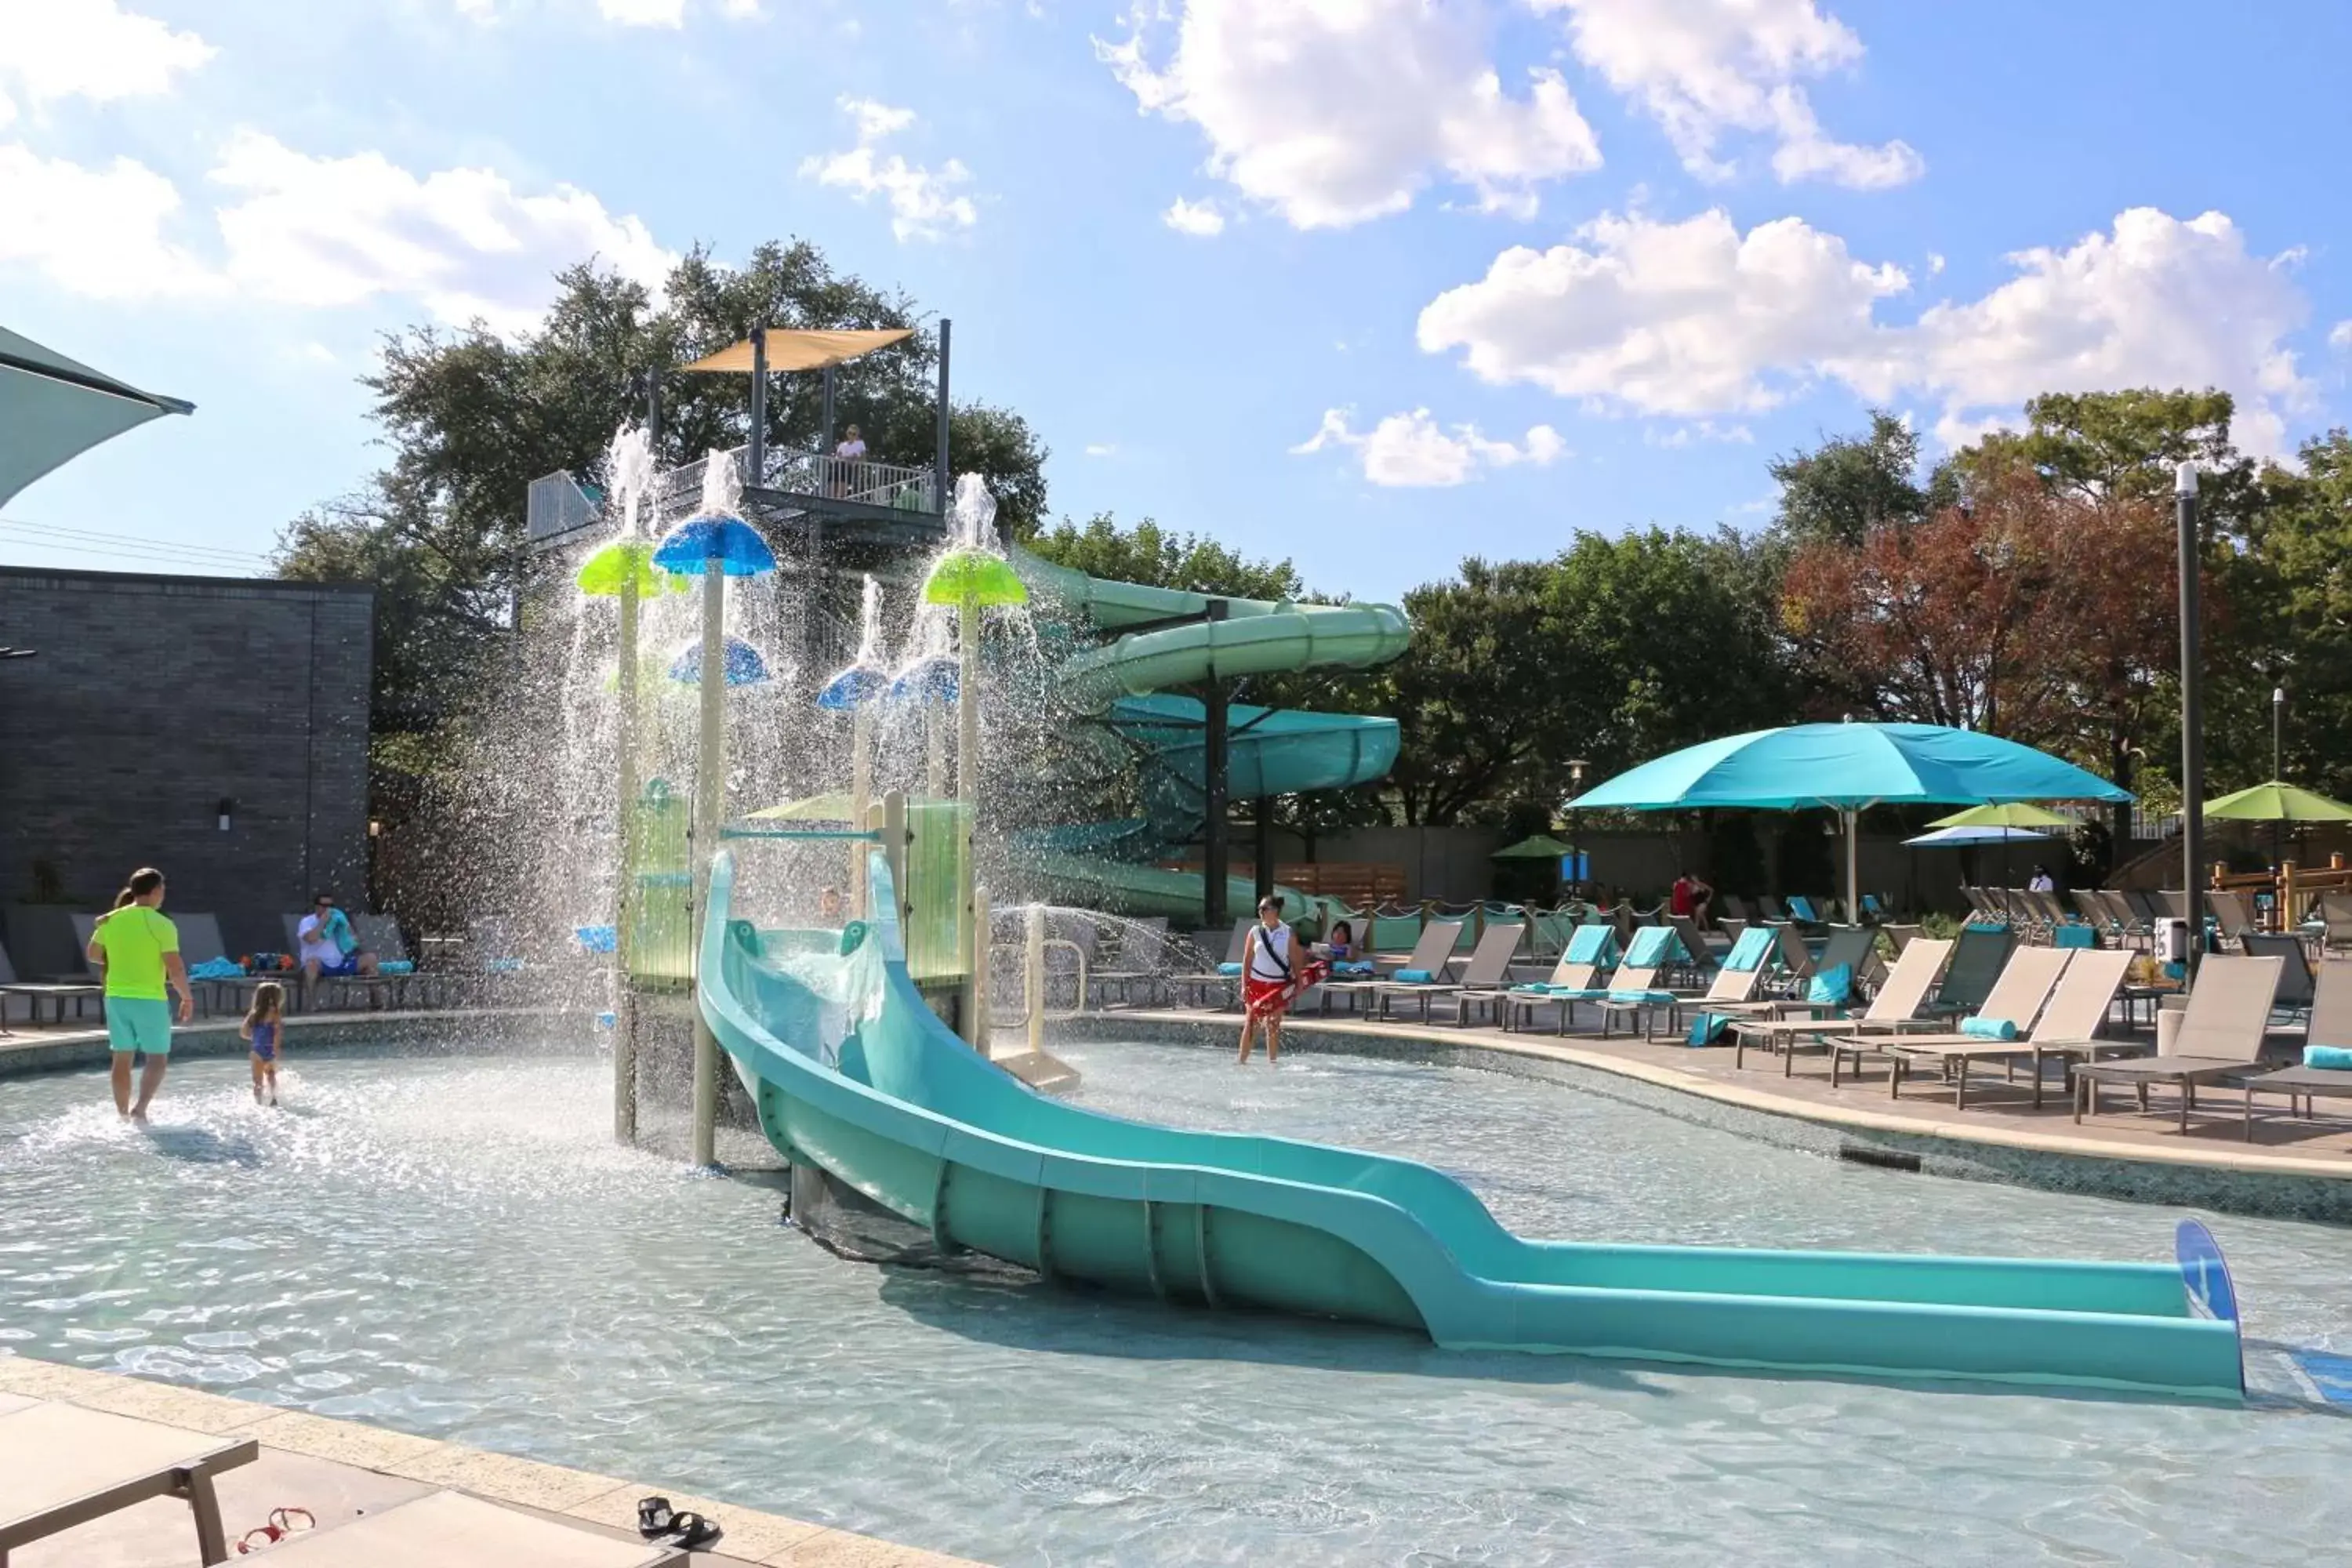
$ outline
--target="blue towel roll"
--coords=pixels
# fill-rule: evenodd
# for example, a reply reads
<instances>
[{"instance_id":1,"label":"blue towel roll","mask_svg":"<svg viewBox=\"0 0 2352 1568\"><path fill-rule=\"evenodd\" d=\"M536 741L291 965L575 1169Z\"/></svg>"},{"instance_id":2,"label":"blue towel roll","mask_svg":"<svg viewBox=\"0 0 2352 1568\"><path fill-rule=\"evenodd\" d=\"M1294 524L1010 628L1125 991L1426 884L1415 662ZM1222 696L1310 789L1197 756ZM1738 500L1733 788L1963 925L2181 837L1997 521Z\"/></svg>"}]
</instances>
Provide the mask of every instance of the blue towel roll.
<instances>
[{"instance_id":1,"label":"blue towel roll","mask_svg":"<svg viewBox=\"0 0 2352 1568\"><path fill-rule=\"evenodd\" d=\"M1237 977L1244 973L1244 965L1239 963L1221 963L1218 967L1218 974L1222 977Z\"/></svg>"},{"instance_id":2,"label":"blue towel roll","mask_svg":"<svg viewBox=\"0 0 2352 1568\"><path fill-rule=\"evenodd\" d=\"M2019 1029L2012 1020L1971 1016L1961 1020L1958 1029L1959 1033L1969 1037L1998 1041L2013 1041L2019 1037Z\"/></svg>"},{"instance_id":3,"label":"blue towel roll","mask_svg":"<svg viewBox=\"0 0 2352 1568\"><path fill-rule=\"evenodd\" d=\"M2315 1068L2352 1071L2352 1048L2326 1046L2305 1046L2303 1056L2303 1066Z\"/></svg>"},{"instance_id":4,"label":"blue towel roll","mask_svg":"<svg viewBox=\"0 0 2352 1568\"><path fill-rule=\"evenodd\" d=\"M1434 978L1430 971L1419 969L1399 969L1392 977L1395 981L1402 984L1431 984Z\"/></svg>"}]
</instances>

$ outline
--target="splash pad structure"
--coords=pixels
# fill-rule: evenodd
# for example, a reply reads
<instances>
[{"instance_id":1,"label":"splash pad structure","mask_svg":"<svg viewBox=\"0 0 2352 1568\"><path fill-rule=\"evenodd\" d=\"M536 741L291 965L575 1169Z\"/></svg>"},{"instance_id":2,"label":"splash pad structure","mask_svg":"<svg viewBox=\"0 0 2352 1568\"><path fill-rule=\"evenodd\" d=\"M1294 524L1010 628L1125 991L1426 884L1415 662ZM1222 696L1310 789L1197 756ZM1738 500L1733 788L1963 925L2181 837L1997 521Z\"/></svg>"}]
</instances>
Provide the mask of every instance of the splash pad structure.
<instances>
[{"instance_id":1,"label":"splash pad structure","mask_svg":"<svg viewBox=\"0 0 2352 1568\"><path fill-rule=\"evenodd\" d=\"M972 1251L1040 1274L1210 1307L1244 1306L1405 1329L1449 1348L1549 1352L1888 1380L1966 1380L2230 1402L2243 1390L2238 1325L2172 1266L1535 1241L1511 1234L1453 1177L1409 1161L1281 1139L1180 1131L1094 1113L1041 1094L994 1059L987 1005L992 879L1024 897L1218 913L1229 897L1220 844L1227 792L1279 793L1377 779L1395 755L1387 721L1253 711L1236 744L1227 680L1255 673L1374 665L1403 650L1410 628L1387 606L1269 605L1099 581L1039 562L996 539L985 485L966 479L952 510L894 507L890 539L861 541L856 655L813 689L846 619L829 606L850 579L824 549L838 474L814 468L808 494L748 485L730 510L721 470L769 473L756 447L701 464L702 511L777 542L772 575L702 574L700 670L730 668L729 637L783 677L741 689L700 682L696 725L654 712L635 734L649 761L603 769L625 785L614 900L616 1016L633 1031L651 1003L695 1026L692 1157L709 1163L723 1050L760 1131L784 1160L923 1231L940 1254ZM1055 731L1110 735L1139 761L1140 812L1125 821L1055 825L1029 783L1055 776ZM1107 842L1162 843L1196 814L1207 852L1196 879L1100 853ZM1031 909L1022 943L1024 1043L1044 1056L1045 921ZM912 653L894 674L884 647L895 602ZM611 574L625 607L647 593L625 554ZM655 641L685 596L647 598ZM656 519L684 475L655 479ZM946 496L944 458L919 500ZM615 1080L625 1100L640 1076L634 1062ZM636 650L619 649L623 689Z\"/></svg>"}]
</instances>

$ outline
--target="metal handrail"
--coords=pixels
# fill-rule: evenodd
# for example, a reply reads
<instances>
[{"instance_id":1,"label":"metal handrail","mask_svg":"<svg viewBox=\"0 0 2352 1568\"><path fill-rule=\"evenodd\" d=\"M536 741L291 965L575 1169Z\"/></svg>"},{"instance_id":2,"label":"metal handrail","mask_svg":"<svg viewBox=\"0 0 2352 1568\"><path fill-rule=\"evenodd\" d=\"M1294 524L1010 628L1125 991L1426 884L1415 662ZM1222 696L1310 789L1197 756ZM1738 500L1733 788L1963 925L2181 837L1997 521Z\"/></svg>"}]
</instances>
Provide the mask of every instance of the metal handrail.
<instances>
[{"instance_id":1,"label":"metal handrail","mask_svg":"<svg viewBox=\"0 0 2352 1568\"><path fill-rule=\"evenodd\" d=\"M1080 1005L1070 1009L1042 1008L1042 1015L1046 1022L1068 1021L1084 1016L1084 999L1087 994L1087 965L1086 950L1078 943L1064 939L1046 938L1041 945L1044 949L1064 948L1076 954L1077 959L1076 996ZM998 1012L992 994L990 1016L992 1026L1001 1023L1025 1022L1029 1016L1026 961L1028 948L1025 941L1018 943L991 943L987 951L992 963L998 953L1015 954L1023 960L1021 990L1023 1005L1019 1011L1007 1016Z\"/></svg>"}]
</instances>

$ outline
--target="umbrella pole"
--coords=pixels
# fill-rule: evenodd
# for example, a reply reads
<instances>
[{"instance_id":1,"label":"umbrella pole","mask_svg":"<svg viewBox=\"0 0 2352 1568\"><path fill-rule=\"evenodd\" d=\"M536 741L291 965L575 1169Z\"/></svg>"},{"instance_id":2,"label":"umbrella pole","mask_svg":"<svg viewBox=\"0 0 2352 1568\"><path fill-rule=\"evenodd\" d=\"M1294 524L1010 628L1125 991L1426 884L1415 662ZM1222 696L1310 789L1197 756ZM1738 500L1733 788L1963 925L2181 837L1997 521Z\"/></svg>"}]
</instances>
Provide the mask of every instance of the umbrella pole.
<instances>
[{"instance_id":1,"label":"umbrella pole","mask_svg":"<svg viewBox=\"0 0 2352 1568\"><path fill-rule=\"evenodd\" d=\"M1846 910L1849 923L1861 924L1858 865L1858 837L1859 811L1853 808L1843 810L1846 846Z\"/></svg>"},{"instance_id":2,"label":"umbrella pole","mask_svg":"<svg viewBox=\"0 0 2352 1568\"><path fill-rule=\"evenodd\" d=\"M708 918L711 862L719 848L725 796L725 741L723 726L725 683L724 613L724 574L717 559L704 563L697 777L696 830L699 837L694 858L696 922L694 950L698 968L704 923ZM715 1164L715 1122L719 1092L717 1041L697 1008L692 1079L691 1160L698 1167Z\"/></svg>"}]
</instances>

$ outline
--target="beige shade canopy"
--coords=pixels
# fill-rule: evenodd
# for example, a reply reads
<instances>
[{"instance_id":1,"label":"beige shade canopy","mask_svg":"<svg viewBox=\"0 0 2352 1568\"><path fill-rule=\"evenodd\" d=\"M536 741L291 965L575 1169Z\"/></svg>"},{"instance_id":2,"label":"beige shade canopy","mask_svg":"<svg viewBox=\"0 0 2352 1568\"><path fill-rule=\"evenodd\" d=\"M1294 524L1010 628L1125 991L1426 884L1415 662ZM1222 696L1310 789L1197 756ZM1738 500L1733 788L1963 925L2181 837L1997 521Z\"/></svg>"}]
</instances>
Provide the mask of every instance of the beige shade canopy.
<instances>
[{"instance_id":1,"label":"beige shade canopy","mask_svg":"<svg viewBox=\"0 0 2352 1568\"><path fill-rule=\"evenodd\" d=\"M772 372L806 371L845 363L913 336L913 329L794 330L771 329L765 333L767 368ZM747 340L681 367L688 372L750 374L754 368L752 342Z\"/></svg>"}]
</instances>

